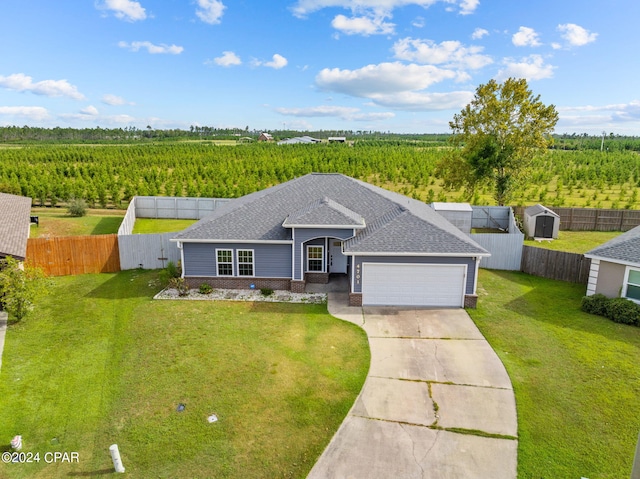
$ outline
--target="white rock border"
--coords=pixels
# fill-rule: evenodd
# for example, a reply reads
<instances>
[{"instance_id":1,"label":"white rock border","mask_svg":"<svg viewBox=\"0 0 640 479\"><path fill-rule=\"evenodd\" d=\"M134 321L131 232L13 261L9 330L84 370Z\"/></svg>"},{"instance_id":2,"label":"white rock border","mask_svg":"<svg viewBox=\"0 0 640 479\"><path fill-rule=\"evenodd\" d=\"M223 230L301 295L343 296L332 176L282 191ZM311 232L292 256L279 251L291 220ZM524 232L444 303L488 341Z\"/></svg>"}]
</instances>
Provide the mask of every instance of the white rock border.
<instances>
[{"instance_id":1,"label":"white rock border","mask_svg":"<svg viewBox=\"0 0 640 479\"><path fill-rule=\"evenodd\" d=\"M314 304L326 304L327 300L327 294L323 293L294 293L290 291L282 290L275 290L272 295L267 296L263 295L260 290L234 289L214 289L210 294L203 294L199 293L198 289L189 289L187 296L179 296L178 291L172 288L165 288L154 296L153 299L168 300L206 300L229 301L277 302L299 303Z\"/></svg>"}]
</instances>

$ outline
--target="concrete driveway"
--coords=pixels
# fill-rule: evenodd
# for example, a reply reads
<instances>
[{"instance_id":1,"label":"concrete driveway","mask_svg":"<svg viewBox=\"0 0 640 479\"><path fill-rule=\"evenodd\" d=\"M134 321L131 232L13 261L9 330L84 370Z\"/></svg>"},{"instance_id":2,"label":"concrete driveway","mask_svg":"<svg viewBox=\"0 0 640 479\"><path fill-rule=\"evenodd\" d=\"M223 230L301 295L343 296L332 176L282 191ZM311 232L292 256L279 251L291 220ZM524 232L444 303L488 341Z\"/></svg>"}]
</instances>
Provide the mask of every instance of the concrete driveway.
<instances>
[{"instance_id":1,"label":"concrete driveway","mask_svg":"<svg viewBox=\"0 0 640 479\"><path fill-rule=\"evenodd\" d=\"M515 479L517 463L517 421L515 400L510 380L500 360L463 309L414 309L369 307L361 308L349 307L346 293L329 293L329 310L334 316L360 325L368 334L371 353L371 366L364 386L354 405L334 437L309 474L308 479L344 478L349 479L427 478L458 479Z\"/></svg>"}]
</instances>

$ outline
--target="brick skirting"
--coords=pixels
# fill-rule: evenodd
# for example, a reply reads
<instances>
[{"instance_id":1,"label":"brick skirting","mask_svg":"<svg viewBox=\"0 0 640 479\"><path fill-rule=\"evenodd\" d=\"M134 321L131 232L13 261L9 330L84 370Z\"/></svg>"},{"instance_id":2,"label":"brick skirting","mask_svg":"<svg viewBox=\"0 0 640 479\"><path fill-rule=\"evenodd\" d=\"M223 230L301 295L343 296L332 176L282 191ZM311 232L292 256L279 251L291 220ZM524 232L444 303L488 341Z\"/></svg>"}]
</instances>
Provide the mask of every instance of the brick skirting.
<instances>
[{"instance_id":1,"label":"brick skirting","mask_svg":"<svg viewBox=\"0 0 640 479\"><path fill-rule=\"evenodd\" d=\"M477 306L478 296L476 295L465 295L464 302L464 307L467 308L475 309Z\"/></svg>"},{"instance_id":2,"label":"brick skirting","mask_svg":"<svg viewBox=\"0 0 640 479\"><path fill-rule=\"evenodd\" d=\"M291 280L290 283L290 288L291 292L296 293L304 293L305 291L306 283L305 281L297 280Z\"/></svg>"},{"instance_id":3,"label":"brick skirting","mask_svg":"<svg viewBox=\"0 0 640 479\"><path fill-rule=\"evenodd\" d=\"M316 273L308 272L306 273L305 274L305 279L307 283L323 284L327 284L329 281L329 273Z\"/></svg>"},{"instance_id":4,"label":"brick skirting","mask_svg":"<svg viewBox=\"0 0 640 479\"><path fill-rule=\"evenodd\" d=\"M358 307L362 306L362 294L360 293L349 293L349 306L354 306Z\"/></svg>"},{"instance_id":5,"label":"brick skirting","mask_svg":"<svg viewBox=\"0 0 640 479\"><path fill-rule=\"evenodd\" d=\"M216 289L251 289L252 283L255 289L269 288L275 290L290 290L292 281L285 278L250 278L228 277L219 277L215 278L209 277L189 277L185 279L190 288L198 288L201 284L205 283Z\"/></svg>"}]
</instances>

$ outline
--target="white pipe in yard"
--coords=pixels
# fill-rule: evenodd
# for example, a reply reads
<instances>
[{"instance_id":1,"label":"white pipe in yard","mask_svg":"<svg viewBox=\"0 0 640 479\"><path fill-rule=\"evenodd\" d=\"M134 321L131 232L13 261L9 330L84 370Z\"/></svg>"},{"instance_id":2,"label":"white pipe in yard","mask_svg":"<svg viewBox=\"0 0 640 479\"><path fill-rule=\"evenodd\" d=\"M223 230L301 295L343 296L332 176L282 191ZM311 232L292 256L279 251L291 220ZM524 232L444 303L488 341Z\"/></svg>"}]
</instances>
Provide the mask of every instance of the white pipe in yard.
<instances>
[{"instance_id":1,"label":"white pipe in yard","mask_svg":"<svg viewBox=\"0 0 640 479\"><path fill-rule=\"evenodd\" d=\"M120 473L124 473L125 471L120 455L117 444L114 444L109 447L109 449L115 470L115 472Z\"/></svg>"}]
</instances>

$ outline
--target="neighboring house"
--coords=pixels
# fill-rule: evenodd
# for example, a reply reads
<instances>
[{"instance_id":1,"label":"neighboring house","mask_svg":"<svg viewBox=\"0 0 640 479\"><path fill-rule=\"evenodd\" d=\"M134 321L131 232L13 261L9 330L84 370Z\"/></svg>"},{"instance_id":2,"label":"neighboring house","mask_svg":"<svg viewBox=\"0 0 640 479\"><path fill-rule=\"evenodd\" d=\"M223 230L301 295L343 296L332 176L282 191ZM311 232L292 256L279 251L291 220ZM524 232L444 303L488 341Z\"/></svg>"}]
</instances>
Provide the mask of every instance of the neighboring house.
<instances>
[{"instance_id":1,"label":"neighboring house","mask_svg":"<svg viewBox=\"0 0 640 479\"><path fill-rule=\"evenodd\" d=\"M638 226L586 253L584 257L591 258L591 263L587 291L587 296L599 293L609 297L624 297L640 303L640 226Z\"/></svg>"},{"instance_id":2,"label":"neighboring house","mask_svg":"<svg viewBox=\"0 0 640 479\"><path fill-rule=\"evenodd\" d=\"M258 140L259 141L274 141L274 139L271 134L263 132L259 135Z\"/></svg>"},{"instance_id":3,"label":"neighboring house","mask_svg":"<svg viewBox=\"0 0 640 479\"><path fill-rule=\"evenodd\" d=\"M350 305L409 305L458 307L475 307L477 278L480 259L490 254L426 204L340 174L310 174L231 201L180 233L173 239L181 250L183 276L193 288L205 282L216 288L269 288L303 292L307 283L327 283L331 274L348 275Z\"/></svg>"},{"instance_id":4,"label":"neighboring house","mask_svg":"<svg viewBox=\"0 0 640 479\"><path fill-rule=\"evenodd\" d=\"M303 136L297 137L282 140L277 143L278 145L301 144L312 144L321 143L321 140L308 136Z\"/></svg>"},{"instance_id":5,"label":"neighboring house","mask_svg":"<svg viewBox=\"0 0 640 479\"><path fill-rule=\"evenodd\" d=\"M328 140L329 143L345 143L346 141L346 137L329 137Z\"/></svg>"},{"instance_id":6,"label":"neighboring house","mask_svg":"<svg viewBox=\"0 0 640 479\"><path fill-rule=\"evenodd\" d=\"M31 198L8 194L4 193L0 193L0 258L11 256L19 260L24 261L26 256L27 242L29 236L31 219L30 215L31 207Z\"/></svg>"}]
</instances>

